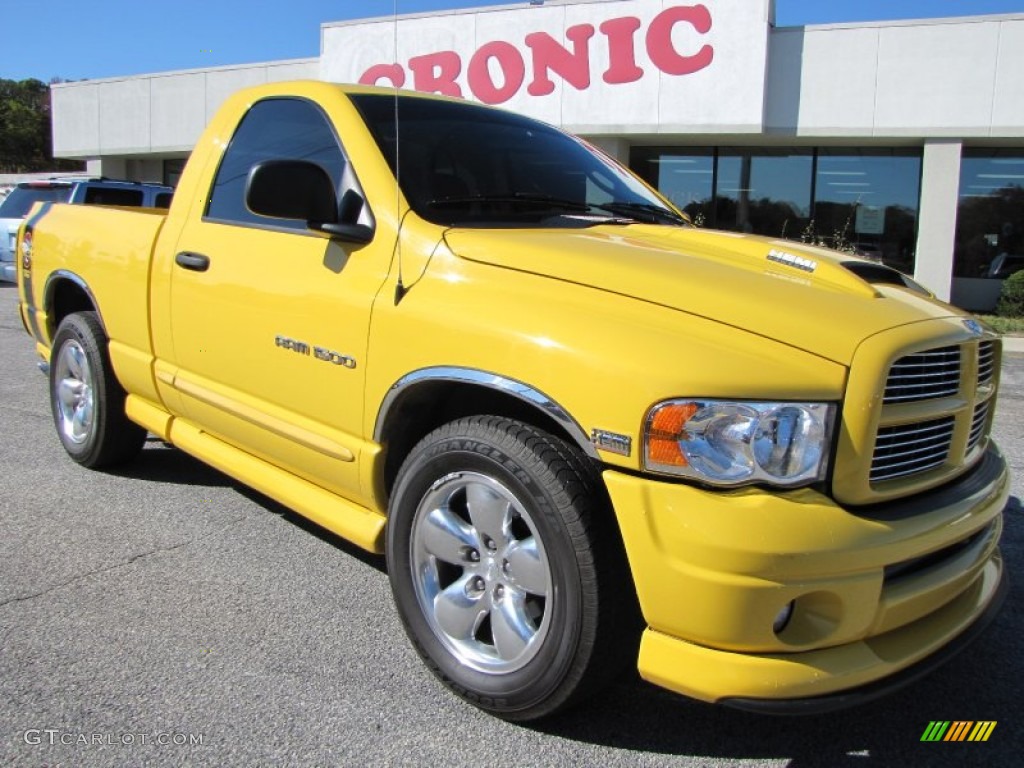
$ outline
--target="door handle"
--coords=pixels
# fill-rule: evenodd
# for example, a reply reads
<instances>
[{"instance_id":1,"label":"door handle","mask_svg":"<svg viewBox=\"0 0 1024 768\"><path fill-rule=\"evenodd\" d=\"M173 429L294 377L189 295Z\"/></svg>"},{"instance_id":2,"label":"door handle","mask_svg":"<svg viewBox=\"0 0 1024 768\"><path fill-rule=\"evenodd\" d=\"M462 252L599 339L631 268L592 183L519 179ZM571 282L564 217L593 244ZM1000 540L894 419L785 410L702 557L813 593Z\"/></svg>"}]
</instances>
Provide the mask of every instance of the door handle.
<instances>
[{"instance_id":1,"label":"door handle","mask_svg":"<svg viewBox=\"0 0 1024 768\"><path fill-rule=\"evenodd\" d=\"M210 258L202 254L190 252L181 252L176 255L175 260L176 264L186 269L201 272L205 271L209 268L210 262Z\"/></svg>"}]
</instances>

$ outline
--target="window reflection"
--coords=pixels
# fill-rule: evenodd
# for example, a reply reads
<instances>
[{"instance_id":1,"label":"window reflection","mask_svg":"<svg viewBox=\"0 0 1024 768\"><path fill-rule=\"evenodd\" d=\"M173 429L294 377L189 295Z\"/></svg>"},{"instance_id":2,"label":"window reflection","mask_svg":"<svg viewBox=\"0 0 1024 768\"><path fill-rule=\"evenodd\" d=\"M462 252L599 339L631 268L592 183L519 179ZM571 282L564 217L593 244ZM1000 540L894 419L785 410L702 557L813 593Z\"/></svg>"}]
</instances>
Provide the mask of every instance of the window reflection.
<instances>
[{"instance_id":1,"label":"window reflection","mask_svg":"<svg viewBox=\"0 0 1024 768\"><path fill-rule=\"evenodd\" d=\"M818 151L815 185L815 204L814 213L816 232L825 236L830 246L854 251L861 255L884 263L905 273L913 273L920 191L921 155L917 149L844 149L823 148Z\"/></svg>"},{"instance_id":2,"label":"window reflection","mask_svg":"<svg viewBox=\"0 0 1024 768\"><path fill-rule=\"evenodd\" d=\"M913 148L730 148L634 147L631 154L632 168L687 213L698 225L813 243L858 253L906 272L913 272L920 189L921 151Z\"/></svg>"},{"instance_id":3,"label":"window reflection","mask_svg":"<svg viewBox=\"0 0 1024 768\"><path fill-rule=\"evenodd\" d=\"M985 278L1001 280L1024 268L1024 150L965 148L962 157L954 259L954 274L959 277Z\"/></svg>"},{"instance_id":4,"label":"window reflection","mask_svg":"<svg viewBox=\"0 0 1024 768\"><path fill-rule=\"evenodd\" d=\"M723 149L719 152L717 170L716 221L719 228L735 231L797 239L809 224L811 204L812 154L810 150L774 149Z\"/></svg>"},{"instance_id":5,"label":"window reflection","mask_svg":"<svg viewBox=\"0 0 1024 768\"><path fill-rule=\"evenodd\" d=\"M714 155L711 149L687 149L685 155L662 151L656 148L634 148L631 163L633 170L699 225L709 225L713 218L714 178Z\"/></svg>"}]
</instances>

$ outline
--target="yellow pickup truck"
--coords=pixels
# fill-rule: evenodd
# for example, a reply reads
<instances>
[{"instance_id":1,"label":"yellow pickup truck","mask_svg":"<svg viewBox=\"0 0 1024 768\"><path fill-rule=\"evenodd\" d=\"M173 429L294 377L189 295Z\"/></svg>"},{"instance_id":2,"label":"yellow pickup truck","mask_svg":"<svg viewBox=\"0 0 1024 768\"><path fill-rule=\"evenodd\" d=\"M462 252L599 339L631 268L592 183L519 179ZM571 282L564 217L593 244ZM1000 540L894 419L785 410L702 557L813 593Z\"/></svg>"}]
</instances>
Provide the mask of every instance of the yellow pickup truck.
<instances>
[{"instance_id":1,"label":"yellow pickup truck","mask_svg":"<svg viewBox=\"0 0 1024 768\"><path fill-rule=\"evenodd\" d=\"M896 271L843 254L785 241L699 229L639 180L584 142L526 117L462 101L313 81L245 89L224 103L194 150L168 212L37 204L19 233L20 313L47 370L56 432L72 460L98 469L137 457L149 431L371 552L385 552L395 601L408 635L428 666L459 696L513 721L546 716L592 693L622 666L635 663L646 680L697 699L761 711L821 711L869 699L923 674L974 638L995 614L1006 591L998 545L1010 485L1005 461L990 437L1001 361L1000 338Z\"/></svg>"}]
</instances>

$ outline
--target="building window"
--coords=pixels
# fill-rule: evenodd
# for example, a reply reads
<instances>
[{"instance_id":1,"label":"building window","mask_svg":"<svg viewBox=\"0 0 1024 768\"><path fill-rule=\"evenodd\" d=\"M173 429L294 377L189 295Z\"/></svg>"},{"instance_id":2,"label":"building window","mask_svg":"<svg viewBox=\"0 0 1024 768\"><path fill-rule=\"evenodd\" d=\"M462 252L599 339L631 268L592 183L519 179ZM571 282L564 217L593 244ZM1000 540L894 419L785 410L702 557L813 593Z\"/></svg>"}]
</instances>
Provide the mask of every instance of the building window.
<instances>
[{"instance_id":1,"label":"building window","mask_svg":"<svg viewBox=\"0 0 1024 768\"><path fill-rule=\"evenodd\" d=\"M792 148L733 148L637 147L631 151L631 167L701 226L815 243L855 252L907 272L913 272L920 190L921 156L920 149Z\"/></svg>"},{"instance_id":2,"label":"building window","mask_svg":"<svg viewBox=\"0 0 1024 768\"><path fill-rule=\"evenodd\" d=\"M722 229L793 239L797 239L808 225L811 213L811 186L813 159L811 150L760 148L754 149L730 149L719 149L717 160L715 214L716 226Z\"/></svg>"},{"instance_id":3,"label":"building window","mask_svg":"<svg viewBox=\"0 0 1024 768\"><path fill-rule=\"evenodd\" d=\"M168 159L163 161L163 184L176 188L183 172L187 159Z\"/></svg>"},{"instance_id":4,"label":"building window","mask_svg":"<svg viewBox=\"0 0 1024 768\"><path fill-rule=\"evenodd\" d=\"M631 168L677 207L688 214L696 224L709 226L714 217L713 211L714 189L714 153L712 149L683 149L675 150L659 148L634 147L631 152Z\"/></svg>"},{"instance_id":5,"label":"building window","mask_svg":"<svg viewBox=\"0 0 1024 768\"><path fill-rule=\"evenodd\" d=\"M965 277L1001 280L1024 268L1024 150L965 148L962 155L954 257L954 275Z\"/></svg>"},{"instance_id":6,"label":"building window","mask_svg":"<svg viewBox=\"0 0 1024 768\"><path fill-rule=\"evenodd\" d=\"M816 158L814 219L815 231L830 246L854 250L861 255L880 261L904 273L912 274L914 269L921 172L921 153L919 149L877 149L819 148Z\"/></svg>"}]
</instances>

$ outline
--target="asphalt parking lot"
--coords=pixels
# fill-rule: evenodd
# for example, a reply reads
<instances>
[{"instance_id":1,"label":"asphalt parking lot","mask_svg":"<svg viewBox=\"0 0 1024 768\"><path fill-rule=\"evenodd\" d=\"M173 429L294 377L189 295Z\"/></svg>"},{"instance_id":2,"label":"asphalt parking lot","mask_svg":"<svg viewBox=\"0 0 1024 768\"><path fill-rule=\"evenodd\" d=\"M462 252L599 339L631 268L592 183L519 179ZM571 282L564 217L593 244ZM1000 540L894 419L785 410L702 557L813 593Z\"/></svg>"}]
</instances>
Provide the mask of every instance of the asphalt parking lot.
<instances>
[{"instance_id":1,"label":"asphalt parking lot","mask_svg":"<svg viewBox=\"0 0 1024 768\"><path fill-rule=\"evenodd\" d=\"M752 715L694 703L629 677L589 705L536 728L514 725L486 716L447 693L418 661L393 611L383 560L366 555L176 450L151 441L139 462L116 474L90 473L67 460L53 432L44 379L36 370L34 349L17 316L15 288L0 285L0 766L317 766L324 765L721 766L1018 765L1024 740L1019 691L1024 675L1024 620L1018 596L1024 573L1021 503L1024 492L1024 354L1006 357L995 433L1016 473L1003 541L1007 569L1016 585L994 625L970 649L924 680L878 702L826 716L779 718ZM986 743L921 743L921 734L932 720L990 720L999 723Z\"/></svg>"}]
</instances>

